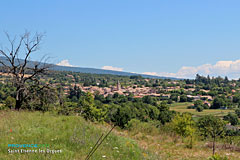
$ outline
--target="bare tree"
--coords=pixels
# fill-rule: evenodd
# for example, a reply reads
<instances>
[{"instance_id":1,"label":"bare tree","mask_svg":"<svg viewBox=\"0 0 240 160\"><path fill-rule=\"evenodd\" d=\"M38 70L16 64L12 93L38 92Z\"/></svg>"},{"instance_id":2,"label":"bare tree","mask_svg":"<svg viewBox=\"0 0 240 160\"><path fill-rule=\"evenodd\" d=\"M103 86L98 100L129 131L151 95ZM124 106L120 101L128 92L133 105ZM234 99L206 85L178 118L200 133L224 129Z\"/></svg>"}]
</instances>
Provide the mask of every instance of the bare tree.
<instances>
[{"instance_id":1,"label":"bare tree","mask_svg":"<svg viewBox=\"0 0 240 160\"><path fill-rule=\"evenodd\" d=\"M10 47L3 48L3 46L0 50L0 54L5 58L0 58L0 63L2 66L5 72L7 72L11 77L13 81L13 84L16 88L15 98L16 100L16 107L14 107L18 110L20 109L24 101L27 97L29 93L28 88L35 82L39 83L38 76L44 74L49 69L50 65L46 63L47 59L45 57L41 60L37 62L31 63L29 63L30 57L31 54L39 50L39 46L42 42L43 34L35 33L37 34L32 35L28 32L27 31L22 35L20 35L17 39L16 36L13 38L10 37L8 33L5 33L8 40L10 44Z\"/></svg>"}]
</instances>

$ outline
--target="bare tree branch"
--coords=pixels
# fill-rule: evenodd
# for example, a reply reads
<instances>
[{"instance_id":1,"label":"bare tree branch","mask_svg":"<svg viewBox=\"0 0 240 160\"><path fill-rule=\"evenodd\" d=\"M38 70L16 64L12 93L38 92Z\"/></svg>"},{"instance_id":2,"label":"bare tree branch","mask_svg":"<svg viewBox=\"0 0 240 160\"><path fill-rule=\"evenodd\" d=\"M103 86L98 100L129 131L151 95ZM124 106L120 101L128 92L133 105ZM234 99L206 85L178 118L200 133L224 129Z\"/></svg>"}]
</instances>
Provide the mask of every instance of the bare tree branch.
<instances>
[{"instance_id":1,"label":"bare tree branch","mask_svg":"<svg viewBox=\"0 0 240 160\"><path fill-rule=\"evenodd\" d=\"M16 88L16 108L19 109L25 97L26 92L28 89L28 85L29 85L27 81L35 81L36 83L36 77L42 74L43 74L49 69L50 65L48 64L47 63L47 59L45 55L40 61L35 64L30 64L29 61L31 55L38 50L43 37L43 34L41 34L37 33L32 36L30 32L24 31L26 32L17 39L15 35L15 37L12 39L11 38L7 32L5 32L6 37L10 44L10 47L6 49L6 51L2 49L0 49L0 54L4 56L7 59L0 59L0 64L6 69L7 73L11 74L12 76L13 81ZM20 59L19 57L21 51L23 51L24 57ZM18 39L18 43L17 44L15 43ZM45 60L43 64L41 61ZM26 74L30 74L27 77Z\"/></svg>"}]
</instances>

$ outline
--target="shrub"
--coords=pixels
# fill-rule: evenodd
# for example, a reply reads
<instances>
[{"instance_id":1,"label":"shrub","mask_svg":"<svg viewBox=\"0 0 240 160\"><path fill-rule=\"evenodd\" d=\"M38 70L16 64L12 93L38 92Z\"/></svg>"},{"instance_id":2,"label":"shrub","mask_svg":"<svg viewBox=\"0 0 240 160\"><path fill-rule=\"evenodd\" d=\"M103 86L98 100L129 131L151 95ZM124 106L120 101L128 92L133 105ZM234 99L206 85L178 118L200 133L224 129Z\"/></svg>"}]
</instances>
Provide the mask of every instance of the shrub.
<instances>
[{"instance_id":1,"label":"shrub","mask_svg":"<svg viewBox=\"0 0 240 160\"><path fill-rule=\"evenodd\" d=\"M4 105L0 105L0 110L4 110L8 108Z\"/></svg>"},{"instance_id":2,"label":"shrub","mask_svg":"<svg viewBox=\"0 0 240 160\"><path fill-rule=\"evenodd\" d=\"M192 115L188 113L183 113L182 115L178 114L173 118L172 123L173 130L179 135L182 137L182 142L184 137L189 137L189 141L187 145L188 148L192 148L193 146L193 136L196 131L195 127L195 123L192 118Z\"/></svg>"},{"instance_id":3,"label":"shrub","mask_svg":"<svg viewBox=\"0 0 240 160\"><path fill-rule=\"evenodd\" d=\"M189 105L191 106L187 106L187 109L195 109L194 105Z\"/></svg>"},{"instance_id":4,"label":"shrub","mask_svg":"<svg viewBox=\"0 0 240 160\"><path fill-rule=\"evenodd\" d=\"M125 126L125 128L132 132L134 134L140 133L149 134L147 135L151 134L151 135L159 133L158 132L158 130L155 125L157 125L153 122L141 122L140 120L136 119L131 119Z\"/></svg>"},{"instance_id":5,"label":"shrub","mask_svg":"<svg viewBox=\"0 0 240 160\"><path fill-rule=\"evenodd\" d=\"M209 105L205 103L201 106L205 109L209 109L211 107L207 106Z\"/></svg>"},{"instance_id":6,"label":"shrub","mask_svg":"<svg viewBox=\"0 0 240 160\"><path fill-rule=\"evenodd\" d=\"M77 104L72 102L65 102L63 106L59 106L58 109L58 114L63 115L72 115L74 113L74 109L76 109Z\"/></svg>"},{"instance_id":7,"label":"shrub","mask_svg":"<svg viewBox=\"0 0 240 160\"><path fill-rule=\"evenodd\" d=\"M196 107L196 111L201 112L205 109L201 106L197 106L199 107Z\"/></svg>"},{"instance_id":8,"label":"shrub","mask_svg":"<svg viewBox=\"0 0 240 160\"><path fill-rule=\"evenodd\" d=\"M10 96L8 96L5 101L5 106L11 109L14 109L16 105L16 101L15 98L14 98Z\"/></svg>"},{"instance_id":9,"label":"shrub","mask_svg":"<svg viewBox=\"0 0 240 160\"><path fill-rule=\"evenodd\" d=\"M220 157L222 156L215 154L217 155L214 155L208 158L208 160L228 160L228 158L226 157Z\"/></svg>"},{"instance_id":10,"label":"shrub","mask_svg":"<svg viewBox=\"0 0 240 160\"><path fill-rule=\"evenodd\" d=\"M132 120L128 121L129 122L125 125L126 129L131 130L138 128L139 124L140 126L141 121L137 119L130 119Z\"/></svg>"},{"instance_id":11,"label":"shrub","mask_svg":"<svg viewBox=\"0 0 240 160\"><path fill-rule=\"evenodd\" d=\"M237 125L238 123L238 116L236 114L232 113L227 113L229 114L223 117L224 120L229 122L230 123L232 124L230 125Z\"/></svg>"},{"instance_id":12,"label":"shrub","mask_svg":"<svg viewBox=\"0 0 240 160\"><path fill-rule=\"evenodd\" d=\"M237 115L239 119L240 117L240 109L236 109L235 112Z\"/></svg>"}]
</instances>

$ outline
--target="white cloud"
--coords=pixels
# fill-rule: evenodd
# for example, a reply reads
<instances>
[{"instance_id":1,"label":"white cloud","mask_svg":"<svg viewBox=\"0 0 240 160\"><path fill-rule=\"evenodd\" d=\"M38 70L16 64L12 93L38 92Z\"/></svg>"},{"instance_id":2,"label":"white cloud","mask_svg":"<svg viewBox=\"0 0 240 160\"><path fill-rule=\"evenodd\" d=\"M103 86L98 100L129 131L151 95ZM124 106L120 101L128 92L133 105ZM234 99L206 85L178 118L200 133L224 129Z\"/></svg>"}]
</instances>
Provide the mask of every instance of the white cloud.
<instances>
[{"instance_id":1,"label":"white cloud","mask_svg":"<svg viewBox=\"0 0 240 160\"><path fill-rule=\"evenodd\" d=\"M217 63L213 65L211 64L205 64L198 66L184 66L179 69L178 72L174 73L169 73L167 72L155 73L159 76L175 77L180 78L193 78L198 74L206 76L208 75L213 76L227 76L232 79L236 79L240 78L240 60L235 60L237 61L221 61L215 62ZM151 72L154 73L156 72Z\"/></svg>"},{"instance_id":2,"label":"white cloud","mask_svg":"<svg viewBox=\"0 0 240 160\"><path fill-rule=\"evenodd\" d=\"M142 74L150 75L157 76L159 75L155 72L143 72Z\"/></svg>"},{"instance_id":3,"label":"white cloud","mask_svg":"<svg viewBox=\"0 0 240 160\"><path fill-rule=\"evenodd\" d=\"M123 68L121 68L110 66L103 66L102 69L109 70L119 71L123 71Z\"/></svg>"},{"instance_id":4,"label":"white cloud","mask_svg":"<svg viewBox=\"0 0 240 160\"><path fill-rule=\"evenodd\" d=\"M62 61L56 64L56 65L63 66L73 67L73 65L71 65L67 59L66 60L62 60Z\"/></svg>"}]
</instances>

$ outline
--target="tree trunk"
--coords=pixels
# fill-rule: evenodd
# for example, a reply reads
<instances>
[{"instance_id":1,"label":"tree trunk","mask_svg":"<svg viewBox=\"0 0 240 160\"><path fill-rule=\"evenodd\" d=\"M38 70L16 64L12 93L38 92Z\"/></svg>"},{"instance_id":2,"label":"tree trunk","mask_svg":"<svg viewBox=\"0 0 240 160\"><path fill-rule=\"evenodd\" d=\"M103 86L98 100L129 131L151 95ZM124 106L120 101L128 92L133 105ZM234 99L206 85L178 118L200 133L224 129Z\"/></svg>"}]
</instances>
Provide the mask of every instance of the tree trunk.
<instances>
[{"instance_id":1,"label":"tree trunk","mask_svg":"<svg viewBox=\"0 0 240 160\"><path fill-rule=\"evenodd\" d=\"M213 155L215 155L215 136L213 139Z\"/></svg>"},{"instance_id":2,"label":"tree trunk","mask_svg":"<svg viewBox=\"0 0 240 160\"><path fill-rule=\"evenodd\" d=\"M16 100L16 104L15 109L18 110L20 109L22 104L21 100Z\"/></svg>"},{"instance_id":3,"label":"tree trunk","mask_svg":"<svg viewBox=\"0 0 240 160\"><path fill-rule=\"evenodd\" d=\"M17 87L16 96L16 104L15 109L18 110L21 108L23 100L23 93L20 87Z\"/></svg>"},{"instance_id":4,"label":"tree trunk","mask_svg":"<svg viewBox=\"0 0 240 160\"><path fill-rule=\"evenodd\" d=\"M192 150L193 146L193 135L191 135L190 147Z\"/></svg>"}]
</instances>

